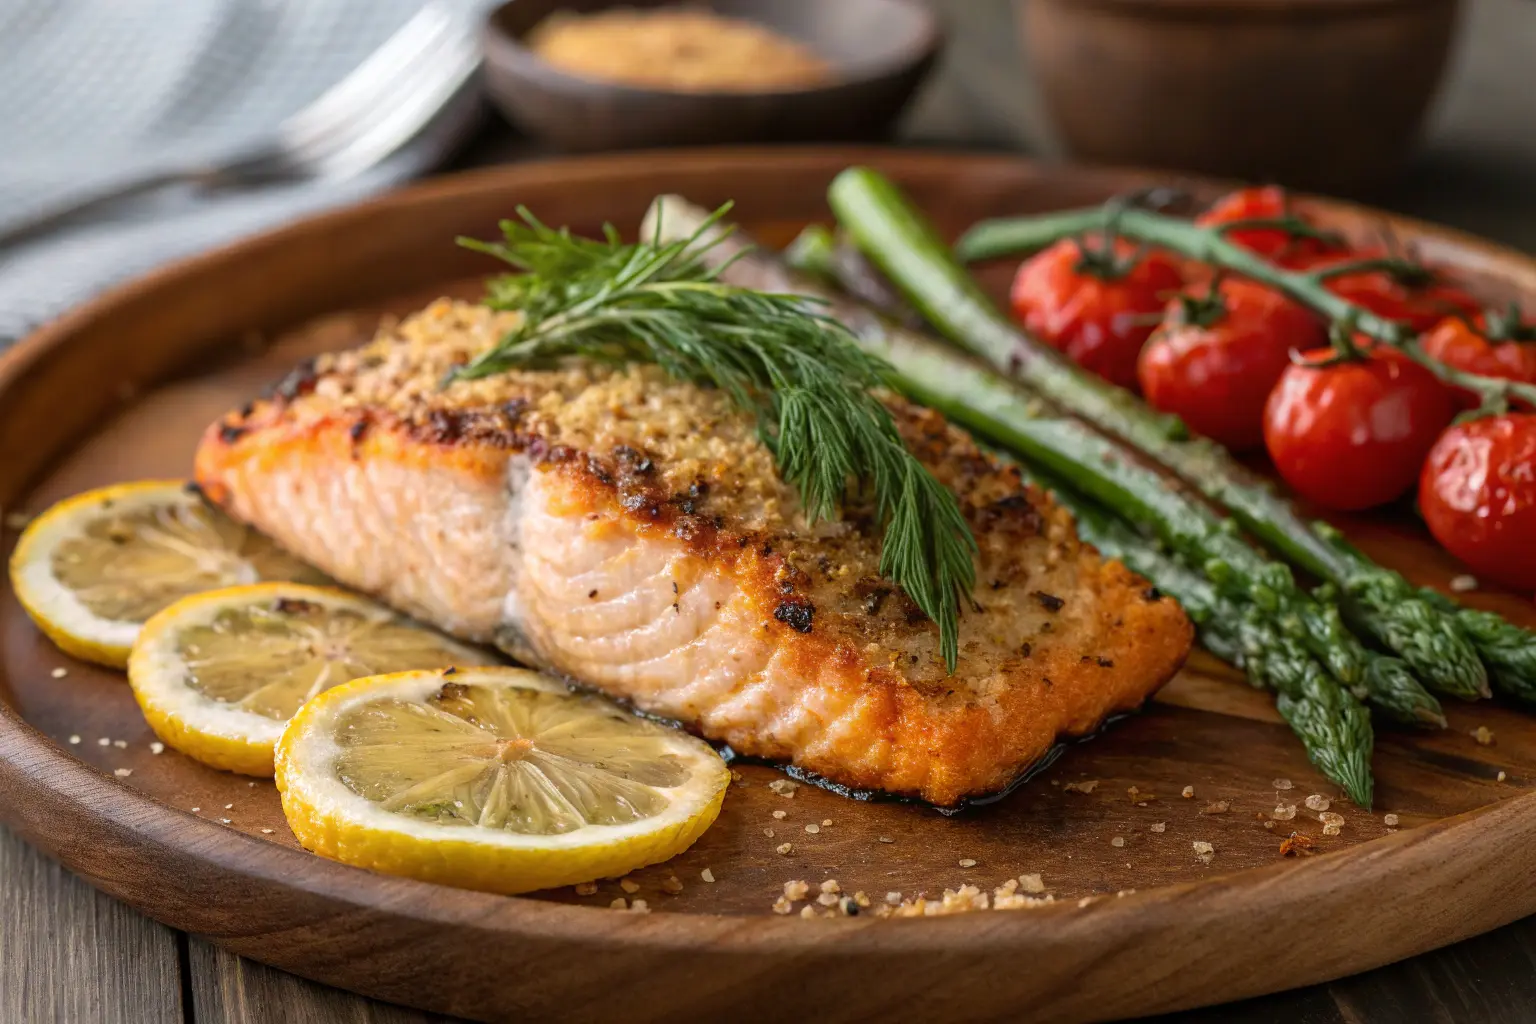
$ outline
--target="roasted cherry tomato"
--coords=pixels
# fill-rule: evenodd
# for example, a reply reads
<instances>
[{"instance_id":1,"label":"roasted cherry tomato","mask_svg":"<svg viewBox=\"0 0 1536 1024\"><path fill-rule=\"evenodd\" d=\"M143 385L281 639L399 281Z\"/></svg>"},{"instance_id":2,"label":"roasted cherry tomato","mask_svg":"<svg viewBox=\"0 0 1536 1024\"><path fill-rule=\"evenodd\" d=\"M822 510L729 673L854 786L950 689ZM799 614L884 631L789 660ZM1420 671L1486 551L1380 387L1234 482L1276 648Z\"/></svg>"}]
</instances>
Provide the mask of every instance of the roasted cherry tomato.
<instances>
[{"instance_id":1,"label":"roasted cherry tomato","mask_svg":"<svg viewBox=\"0 0 1536 1024\"><path fill-rule=\"evenodd\" d=\"M1426 523L1437 540L1479 577L1526 591L1536 589L1536 414L1516 413L1482 418L1451 426L1440 438L1425 461L1420 486L1420 502Z\"/></svg>"},{"instance_id":2,"label":"roasted cherry tomato","mask_svg":"<svg viewBox=\"0 0 1536 1024\"><path fill-rule=\"evenodd\" d=\"M1163 323L1142 351L1137 374L1145 397L1158 409L1176 414L1193 430L1237 451L1263 445L1263 412L1266 399L1290 363L1289 353L1325 345L1327 336L1321 321L1307 310L1267 287L1240 278L1221 281L1214 294L1183 295L1169 302Z\"/></svg>"},{"instance_id":3,"label":"roasted cherry tomato","mask_svg":"<svg viewBox=\"0 0 1536 1024\"><path fill-rule=\"evenodd\" d=\"M1472 295L1438 271L1398 259L1402 266L1400 271L1377 270L1329 277L1324 284L1330 291L1382 317L1407 324L1416 331L1427 331L1449 316L1474 317L1479 311L1479 303ZM1313 270L1364 260L1390 258L1384 250L1375 249L1314 261L1307 268Z\"/></svg>"},{"instance_id":4,"label":"roasted cherry tomato","mask_svg":"<svg viewBox=\"0 0 1536 1024\"><path fill-rule=\"evenodd\" d=\"M1313 350L1285 370L1265 406L1264 436L1268 451L1282 477L1303 496L1320 505L1341 510L1363 510L1393 500L1410 489L1418 478L1425 455L1457 411L1453 395L1435 376L1394 349L1379 347L1362 352L1359 359L1340 359L1331 349Z\"/></svg>"},{"instance_id":5,"label":"roasted cherry tomato","mask_svg":"<svg viewBox=\"0 0 1536 1024\"><path fill-rule=\"evenodd\" d=\"M1278 228L1235 229L1226 233L1227 239L1251 250L1283 266L1302 267L1330 255L1340 255L1347 249L1341 239L1293 234ZM1278 220L1297 215L1292 208L1285 190L1277 186L1246 188L1230 193L1215 202L1196 222L1203 226L1213 226L1251 220ZM1304 218L1298 218L1312 227Z\"/></svg>"},{"instance_id":6,"label":"roasted cherry tomato","mask_svg":"<svg viewBox=\"0 0 1536 1024\"><path fill-rule=\"evenodd\" d=\"M1026 329L1085 368L1118 385L1133 388L1136 383L1136 361L1142 346L1156 325L1166 297L1183 286L1176 264L1160 252L1137 253L1135 245L1118 239L1110 255L1099 242L1068 239L1055 244L1022 263L1014 280L1010 297L1015 315Z\"/></svg>"},{"instance_id":7,"label":"roasted cherry tomato","mask_svg":"<svg viewBox=\"0 0 1536 1024\"><path fill-rule=\"evenodd\" d=\"M1459 317L1447 318L1425 335L1421 343L1426 354L1452 367L1469 373L1536 384L1536 322L1522 317L1517 307L1505 312L1493 312L1479 315L1470 322ZM1458 393L1469 407L1478 404L1478 396L1458 388Z\"/></svg>"}]
</instances>

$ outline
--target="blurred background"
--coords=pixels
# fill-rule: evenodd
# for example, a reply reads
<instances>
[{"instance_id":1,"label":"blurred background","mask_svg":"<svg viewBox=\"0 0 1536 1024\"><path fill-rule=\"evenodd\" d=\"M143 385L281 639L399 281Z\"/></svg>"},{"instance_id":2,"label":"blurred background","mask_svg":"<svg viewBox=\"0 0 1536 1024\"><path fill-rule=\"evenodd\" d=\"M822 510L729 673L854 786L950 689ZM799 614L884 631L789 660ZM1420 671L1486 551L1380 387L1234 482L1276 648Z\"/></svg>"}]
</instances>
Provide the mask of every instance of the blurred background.
<instances>
[{"instance_id":1,"label":"blurred background","mask_svg":"<svg viewBox=\"0 0 1536 1024\"><path fill-rule=\"evenodd\" d=\"M1345 193L1536 250L1536 93L1528 83L1536 46L1536 1L1507 0L930 0L943 36L885 10L910 6L889 0L721 0L715 5L821 41L841 64L869 69L868 81L831 87L802 105L601 85L552 71L524 46L528 29L556 8L607 5L519 0L496 13L482 0L0 0L0 340L13 339L115 280L262 228L432 173L585 149L684 143L893 137L904 144L1013 151L1038 157L1176 167ZM141 180L198 176L67 214L78 204ZM266 147L306 116L304 147L274 164ZM209 187L208 169L253 159L261 173ZM353 87L325 117L313 101L344 80ZM461 89L485 48L491 59Z\"/></svg>"}]
</instances>

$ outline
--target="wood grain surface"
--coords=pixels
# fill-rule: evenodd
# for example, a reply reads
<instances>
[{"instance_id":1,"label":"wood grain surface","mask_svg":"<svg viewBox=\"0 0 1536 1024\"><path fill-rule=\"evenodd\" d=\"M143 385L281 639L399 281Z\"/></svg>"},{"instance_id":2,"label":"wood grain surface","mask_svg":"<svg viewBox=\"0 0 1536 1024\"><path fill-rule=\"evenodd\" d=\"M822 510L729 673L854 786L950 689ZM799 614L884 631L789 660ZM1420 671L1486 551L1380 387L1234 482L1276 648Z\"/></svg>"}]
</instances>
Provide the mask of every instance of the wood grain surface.
<instances>
[{"instance_id":1,"label":"wood grain surface","mask_svg":"<svg viewBox=\"0 0 1536 1024\"><path fill-rule=\"evenodd\" d=\"M1351 972L1489 929L1536 908L1536 886L1511 851L1536 839L1535 797L1517 795L1536 778L1536 723L1494 703L1451 709L1452 728L1435 736L1382 730L1377 759L1379 803L1373 814L1347 807L1314 773L1265 700L1212 662L1197 660L1151 709L1072 751L1053 770L1002 804L952 819L898 803L855 804L810 788L788 800L767 790L771 768L745 766L718 825L682 858L634 876L657 913L646 917L603 910L619 889L508 900L377 876L321 861L292 847L272 789L148 750L150 736L119 677L62 659L2 595L0 613L0 810L23 834L104 889L170 923L289 970L401 1002L482 1018L607 1019L613 1015L770 1017L785 985L840 1020L893 1011L995 1018L1025 1004L1049 1021L1118 1016L1257 994ZM278 375L302 353L355 343L386 313L412 308L477 268L447 242L457 233L488 234L497 216L524 201L548 221L591 231L602 219L633 225L652 194L674 188L707 203L735 197L744 223L771 243L823 211L821 189L845 163L874 161L896 175L952 230L986 212L1078 205L1136 183L1122 174L1048 171L1013 160L870 150L684 154L525 167L440 182L288 229L153 277L68 318L0 362L0 504L30 510L95 483L180 472L204 423ZM1042 910L892 922L868 918L807 922L768 913L784 879L837 877L847 890L937 893L969 882L988 888L1023 872L1040 872L1059 902ZM1393 229L1497 291L1536 291L1536 265L1498 249L1400 220ZM1346 522L1359 542L1425 582L1443 584L1456 569L1407 522ZM1327 796L1349 821L1341 837L1323 837L1304 799ZM1281 861L1279 839L1295 828L1316 839L1325 856ZM1297 942L1298 915L1349 905L1349 927L1312 928ZM1376 230L1381 214L1330 206L1329 215L1347 231ZM1528 603L1486 592L1474 599L1531 620ZM207 992L229 1003L242 975ZM1193 856L1196 840L1216 846L1209 865ZM1498 738L1490 747L1470 737L1482 725ZM677 896L661 890L673 872L685 885Z\"/></svg>"}]
</instances>

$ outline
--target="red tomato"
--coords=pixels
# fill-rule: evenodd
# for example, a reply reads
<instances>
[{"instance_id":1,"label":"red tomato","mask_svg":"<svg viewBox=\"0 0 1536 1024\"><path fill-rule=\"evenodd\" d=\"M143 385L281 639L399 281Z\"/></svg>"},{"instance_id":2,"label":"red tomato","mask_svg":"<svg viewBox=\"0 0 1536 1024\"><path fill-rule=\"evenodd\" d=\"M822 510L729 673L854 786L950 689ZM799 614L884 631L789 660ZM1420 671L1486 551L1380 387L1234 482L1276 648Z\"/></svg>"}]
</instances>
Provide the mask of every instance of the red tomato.
<instances>
[{"instance_id":1,"label":"red tomato","mask_svg":"<svg viewBox=\"0 0 1536 1024\"><path fill-rule=\"evenodd\" d=\"M1479 577L1528 591L1536 588L1536 414L1516 413L1478 419L1450 427L1436 443L1424 465L1420 488L1420 501L1426 523L1437 540Z\"/></svg>"},{"instance_id":2,"label":"red tomato","mask_svg":"<svg viewBox=\"0 0 1536 1024\"><path fill-rule=\"evenodd\" d=\"M1328 363L1335 353L1328 349L1308 352L1301 363L1287 368L1265 406L1264 436L1268 451L1282 477L1303 496L1320 505L1339 510L1360 510L1392 501L1414 485L1426 454L1457 411L1451 393L1435 376L1394 349L1379 346L1364 353L1363 359Z\"/></svg>"},{"instance_id":3,"label":"red tomato","mask_svg":"<svg viewBox=\"0 0 1536 1024\"><path fill-rule=\"evenodd\" d=\"M1136 247L1123 239L1116 242L1113 259L1102 251L1102 243L1088 242L1085 249L1073 238L1056 243L1022 263L1012 285L1011 300L1014 313L1026 330L1089 370L1120 386L1134 388L1136 381L1136 361L1142 346L1155 327L1166 296L1183 286L1177 266L1166 256L1153 251L1135 259Z\"/></svg>"},{"instance_id":4,"label":"red tomato","mask_svg":"<svg viewBox=\"0 0 1536 1024\"><path fill-rule=\"evenodd\" d=\"M1216 297L1183 296L1169 302L1163 323L1141 354L1138 369L1140 383L1147 400L1158 409L1176 414L1193 430L1237 451L1262 446L1264 401L1290 363L1289 352L1326 345L1326 332L1320 320L1307 310L1267 287L1239 278L1221 282Z\"/></svg>"},{"instance_id":5,"label":"red tomato","mask_svg":"<svg viewBox=\"0 0 1536 1024\"><path fill-rule=\"evenodd\" d=\"M1322 239L1294 236L1279 228L1251 228L1226 232L1226 238L1283 266L1302 267L1327 255L1341 253L1346 249L1342 244L1332 244ZM1270 220L1281 219L1294 214L1285 190L1277 186L1246 188L1230 193L1215 202L1195 223L1204 226L1212 226L1249 220Z\"/></svg>"},{"instance_id":6,"label":"red tomato","mask_svg":"<svg viewBox=\"0 0 1536 1024\"><path fill-rule=\"evenodd\" d=\"M1494 315L1491 326L1487 317L1480 315L1471 323L1459 317L1447 318L1425 335L1421 343L1424 351L1437 360L1459 370L1484 376L1502 378L1536 384L1536 323L1521 318L1516 310L1510 316ZM1469 408L1479 403L1475 394L1457 389Z\"/></svg>"},{"instance_id":7,"label":"red tomato","mask_svg":"<svg viewBox=\"0 0 1536 1024\"><path fill-rule=\"evenodd\" d=\"M1446 317L1454 315L1475 316L1479 311L1479 303L1472 295L1432 269L1424 268L1422 280L1401 281L1386 271L1371 271L1328 278L1324 284L1330 291L1382 317L1405 323L1420 332L1429 330ZM1378 249L1315 261L1307 269L1321 269L1333 264L1358 260L1385 258L1388 253Z\"/></svg>"}]
</instances>

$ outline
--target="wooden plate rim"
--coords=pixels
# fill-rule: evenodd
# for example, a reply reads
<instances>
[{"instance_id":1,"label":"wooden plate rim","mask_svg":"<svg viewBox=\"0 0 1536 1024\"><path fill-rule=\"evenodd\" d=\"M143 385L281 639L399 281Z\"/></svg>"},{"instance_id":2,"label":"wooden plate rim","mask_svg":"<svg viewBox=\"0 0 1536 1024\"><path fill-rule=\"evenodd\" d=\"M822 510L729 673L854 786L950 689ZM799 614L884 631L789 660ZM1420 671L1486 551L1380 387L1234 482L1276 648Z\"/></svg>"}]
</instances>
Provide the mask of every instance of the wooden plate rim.
<instances>
[{"instance_id":1,"label":"wooden plate rim","mask_svg":"<svg viewBox=\"0 0 1536 1024\"><path fill-rule=\"evenodd\" d=\"M49 822L68 821L112 835L126 834L260 885L293 890L369 911L381 908L420 922L608 949L632 945L671 953L697 951L730 955L825 948L833 940L841 956L890 955L896 950L931 955L969 950L999 961L1066 943L1116 949L1134 937L1171 939L1242 912L1246 928L1282 927L1296 906L1369 892L1384 884L1383 861L1391 860L1390 879L1407 879L1431 872L1441 885L1471 884L1479 893L1497 894L1468 927L1442 929L1428 945L1405 939L1319 968L1255 979L1244 991L1255 994L1359 971L1506 923L1536 910L1536 887L1507 870L1499 882L1497 850L1477 840L1500 836L1514 847L1536 836L1536 792L1513 796L1467 812L1328 854L1153 889L1122 899L1096 899L1087 910L1064 903L1030 913L994 913L907 921L858 918L808 924L789 918L662 913L616 930L614 911L458 890L359 870L237 832L175 808L103 775L43 736L7 702L0 699L0 815L34 843L103 889L176 926L186 918L164 909L175 900L148 900L136 887L88 869L71 842L59 841ZM833 166L860 161L931 176L947 169L1029 166L1019 158L984 154L896 151L870 147L793 147L611 155L488 169L441 179L308 219L169 266L114 289L29 336L0 357L0 396L13 392L43 361L64 351L78 331L176 283L240 261L259 250L303 244L310 235L394 209L459 198L558 175L575 188L621 174L633 159L716 166L725 174L734 166ZM1536 281L1536 260L1454 230L1372 211L1407 237L1435 238L1479 253ZM1255 912L1251 889L1284 892L1273 913ZM1368 899L1351 910L1355 924L1378 903ZM1109 176L1144 177L1140 172L1104 171ZM1328 201L1339 210L1364 208ZM1170 1007L1199 1004L1184 998Z\"/></svg>"}]
</instances>

